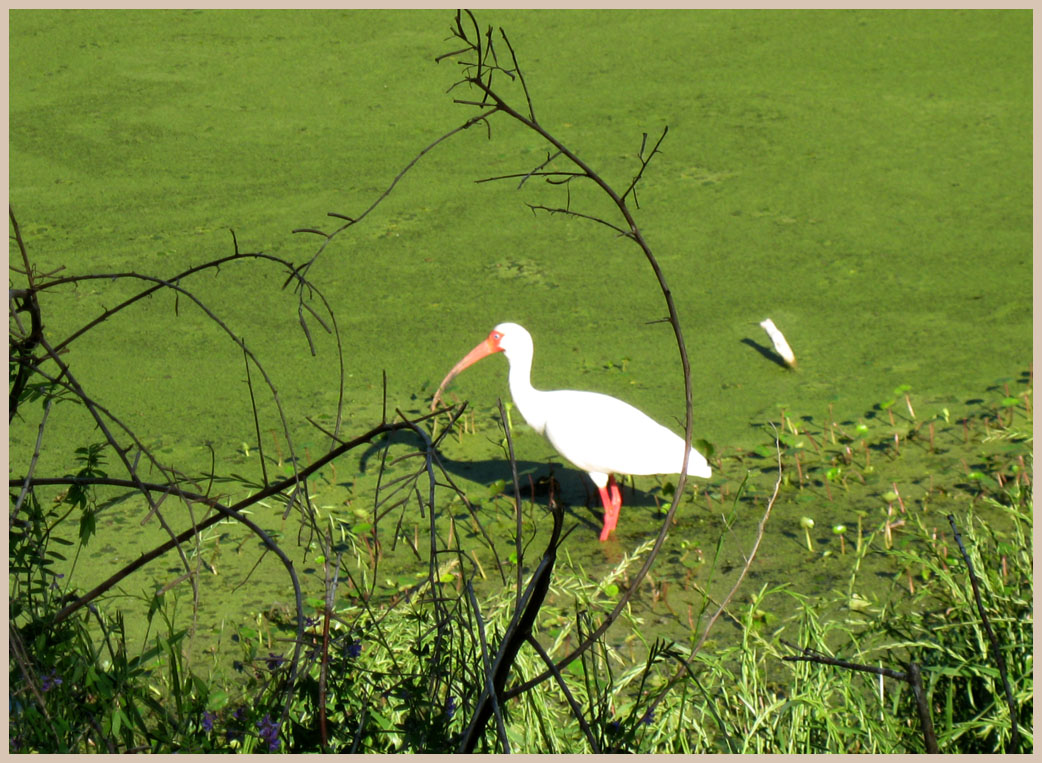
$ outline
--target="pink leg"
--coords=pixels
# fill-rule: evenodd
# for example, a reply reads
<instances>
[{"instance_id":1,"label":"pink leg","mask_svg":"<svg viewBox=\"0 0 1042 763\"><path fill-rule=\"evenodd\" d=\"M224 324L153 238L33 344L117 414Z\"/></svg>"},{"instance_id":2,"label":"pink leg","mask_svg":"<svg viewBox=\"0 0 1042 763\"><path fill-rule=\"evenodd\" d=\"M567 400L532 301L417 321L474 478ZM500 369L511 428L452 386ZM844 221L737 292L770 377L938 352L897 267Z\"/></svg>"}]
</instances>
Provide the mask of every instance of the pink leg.
<instances>
[{"instance_id":1,"label":"pink leg","mask_svg":"<svg viewBox=\"0 0 1042 763\"><path fill-rule=\"evenodd\" d=\"M610 475L608 486L598 488L604 508L604 517L602 530L600 536L602 542L608 539L609 535L615 530L622 501L621 492L616 483L614 475Z\"/></svg>"}]
</instances>

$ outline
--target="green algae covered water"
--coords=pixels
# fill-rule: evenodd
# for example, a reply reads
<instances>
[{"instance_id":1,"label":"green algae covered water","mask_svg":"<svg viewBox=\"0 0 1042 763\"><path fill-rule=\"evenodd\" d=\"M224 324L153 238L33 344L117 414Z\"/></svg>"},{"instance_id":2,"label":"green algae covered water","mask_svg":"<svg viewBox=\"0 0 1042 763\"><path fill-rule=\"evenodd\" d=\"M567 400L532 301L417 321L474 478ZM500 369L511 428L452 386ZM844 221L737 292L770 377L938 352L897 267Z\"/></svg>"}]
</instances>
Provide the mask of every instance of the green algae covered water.
<instances>
[{"instance_id":1,"label":"green algae covered water","mask_svg":"<svg viewBox=\"0 0 1042 763\"><path fill-rule=\"evenodd\" d=\"M511 36L541 124L621 189L639 167L640 135L670 131L639 185L637 218L673 290L692 361L696 434L727 456L764 444L764 424L784 414L854 421L908 386L920 419L960 410L988 389L1021 383L1032 362L1032 45L1030 12L509 11L478 14ZM434 59L447 51L452 12L15 11L10 14L10 201L39 272L136 274L165 278L233 251L232 230L242 251L262 251L299 263L316 253L318 238L292 229L331 226L328 211L356 216L371 205L412 158L474 112L452 102L457 63ZM535 385L596 390L620 396L680 431L684 383L662 296L641 251L602 225L530 212L526 204L565 205L562 187L475 180L528 171L547 159L545 144L508 121L456 134L426 155L364 221L330 243L309 273L335 313L344 355L343 433L360 433L380 420L385 371L387 410L423 411L445 372L498 321L522 322L535 336ZM259 479L259 443L270 458L287 445L270 392L259 396L260 444L236 335L250 347L271 378L299 458L314 459L329 443L306 417L330 427L340 395L336 340L312 323L313 354L279 267L235 264L184 283L229 329L223 332L187 299L161 292L77 338L66 357L82 384L165 461L194 476L212 468ZM474 404L476 434L445 442L462 485L478 493L510 475L500 448L495 399L508 398L505 363L490 358L459 377L451 393ZM86 282L41 296L47 337L55 342L144 287L126 277ZM165 536L131 505L112 506L82 561L99 580ZM316 489L324 510L365 516L377 481L372 464L353 456L324 474ZM266 610L288 600L277 566L256 570L247 595L202 597L201 612L213 622ZM76 448L101 438L82 412L52 420L36 473L65 474ZM557 475L583 526L569 541L577 555L598 553L582 476L562 464ZM10 475L23 475L37 435L35 418L12 421ZM623 511L619 529L630 546L657 531L648 497ZM784 332L799 359L795 372L773 362L760 322L769 316ZM554 457L548 444L519 425L514 448L531 471ZM252 551L210 538L213 565ZM714 489L740 483L746 466L727 459ZM572 208L608 213L588 189L574 189ZM166 585L181 569L173 561L148 571L154 586ZM636 486L649 497L662 481L646 478Z\"/></svg>"}]
</instances>

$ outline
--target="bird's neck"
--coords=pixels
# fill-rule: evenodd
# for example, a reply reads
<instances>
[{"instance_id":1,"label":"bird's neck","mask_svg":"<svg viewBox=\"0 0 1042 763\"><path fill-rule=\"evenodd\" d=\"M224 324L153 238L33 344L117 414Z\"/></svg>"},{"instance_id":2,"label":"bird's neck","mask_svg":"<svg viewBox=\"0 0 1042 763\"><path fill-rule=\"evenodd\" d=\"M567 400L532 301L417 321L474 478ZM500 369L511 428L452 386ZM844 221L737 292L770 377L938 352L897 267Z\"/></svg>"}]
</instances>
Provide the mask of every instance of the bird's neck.
<instances>
[{"instance_id":1,"label":"bird's neck","mask_svg":"<svg viewBox=\"0 0 1042 763\"><path fill-rule=\"evenodd\" d=\"M509 385L514 405L522 415L528 425L535 429L539 434L543 434L546 426L546 413L545 408L540 399L545 393L534 388L531 383L531 368L532 360L530 355L510 362L509 379Z\"/></svg>"}]
</instances>

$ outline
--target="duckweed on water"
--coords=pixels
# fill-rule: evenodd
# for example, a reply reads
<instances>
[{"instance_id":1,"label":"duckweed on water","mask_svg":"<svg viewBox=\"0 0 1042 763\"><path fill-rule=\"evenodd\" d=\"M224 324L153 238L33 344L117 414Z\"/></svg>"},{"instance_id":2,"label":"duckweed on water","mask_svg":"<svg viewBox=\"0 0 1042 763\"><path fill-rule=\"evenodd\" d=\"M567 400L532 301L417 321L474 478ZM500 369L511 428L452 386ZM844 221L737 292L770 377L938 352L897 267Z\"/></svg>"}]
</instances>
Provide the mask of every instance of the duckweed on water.
<instances>
[{"instance_id":1,"label":"duckweed on water","mask_svg":"<svg viewBox=\"0 0 1042 763\"><path fill-rule=\"evenodd\" d=\"M336 63L389 85L428 83L408 62L430 16L262 14L245 26L234 13L166 13L181 33L158 38L139 13L12 15L12 228L14 235L12 338L11 749L19 751L452 751L473 740L478 750L680 752L893 752L930 746L903 679L870 680L822 659L922 670L939 748L948 753L1032 750L1031 375L1025 372L966 400L982 376L1024 363L1028 290L1030 210L1030 14L672 15L521 15L524 41L547 55L521 71L547 95L553 130L584 144L599 121L618 126L581 153L628 157L653 108L672 103L668 123L705 125L704 138L638 154L644 217L699 344L699 384L695 403L715 477L687 488L650 573L636 584L673 482L623 479L627 516L615 543L599 544L586 478L547 456L546 446L490 404L424 419L431 377L456 339L431 323L471 325L504 308L539 318L551 383L571 367L594 387L628 391L664 412L677 389L645 313L657 298L631 262L563 213L564 224L504 223L504 210L451 179L462 165L513 173L539 152L500 131L429 156L438 183L400 186L359 235L364 259L338 238L313 270L295 265L270 221L303 218L360 189L343 187L343 165L365 184L391 177L432 117L422 96L389 90L377 105L366 77L312 76L333 61L306 56L339 45ZM767 304L799 351L799 369L763 368L767 349L735 330L734 304L761 316ZM612 75L575 93L575 83L604 50L638 51L633 88ZM520 648L488 726L467 734L502 649ZM164 287L157 293L65 346L59 339L128 297L140 277ZM211 281L190 271L228 225L239 231ZM533 206L600 209L571 182ZM952 542L959 527L985 594L978 606ZM373 119L346 120L336 103L358 85ZM766 511L774 510L737 599L729 599ZM679 59L698 55L693 91L674 87ZM582 642L591 647L528 689L524 684ZM374 58L341 34L334 19L382 47ZM68 252L83 253L93 270L65 279ZM613 303L588 299L591 262ZM210 351L216 331L233 345L232 360ZM189 301L223 318L192 323ZM699 180L697 216L686 208L690 179ZM617 91L639 100L600 114ZM620 605L617 622L598 638L589 637ZM33 360L50 341L55 369ZM458 15L454 33L470 35L472 16ZM549 549L553 517L566 535ZM822 70L840 98L820 91ZM118 432L99 444L102 421ZM196 195L171 205L187 184ZM401 357L404 336L419 350Z\"/></svg>"}]
</instances>

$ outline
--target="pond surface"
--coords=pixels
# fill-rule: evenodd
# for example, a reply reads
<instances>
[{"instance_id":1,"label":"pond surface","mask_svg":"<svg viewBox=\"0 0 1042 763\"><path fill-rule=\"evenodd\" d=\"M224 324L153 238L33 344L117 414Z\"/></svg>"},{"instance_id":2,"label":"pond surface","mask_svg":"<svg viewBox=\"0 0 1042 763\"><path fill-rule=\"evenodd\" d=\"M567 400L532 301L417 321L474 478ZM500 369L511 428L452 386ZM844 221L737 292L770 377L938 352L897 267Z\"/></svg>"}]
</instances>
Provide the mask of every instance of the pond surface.
<instances>
[{"instance_id":1,"label":"pond surface","mask_svg":"<svg viewBox=\"0 0 1042 763\"><path fill-rule=\"evenodd\" d=\"M692 362L695 432L724 456L711 490L740 484L748 467L734 456L769 442L763 426L783 413L852 422L908 384L920 419L955 410L993 386L1019 382L1032 361L1032 30L1030 12L495 11L478 13L480 23L505 28L523 69L539 122L621 190L638 171L642 132L651 142L670 129L639 185L637 218L673 292ZM268 253L299 264L317 252L319 237L290 231L338 225L328 212L359 216L421 150L475 112L453 101L458 64L433 59L451 49L452 12L17 11L10 18L10 200L33 263L40 272L137 274L165 278L235 251ZM548 156L539 137L500 117L448 139L425 156L362 222L331 241L308 274L335 313L344 360L342 432L350 438L379 422L386 388L386 410L422 413L443 374L499 321L520 321L536 338L534 381L538 387L592 389L622 397L680 432L684 395L676 345L654 275L639 249L604 226L561 215L533 214L526 205L569 203L561 185L475 180L530 171ZM81 336L65 356L83 386L165 462L188 474L233 473L260 480L258 444L273 464L290 450L307 463L328 449L328 439L306 419L332 428L340 395L337 340L311 319L312 354L284 269L250 260L188 278L181 283L229 327L225 333L186 297L160 291ZM508 398L505 363L490 358L456 379L449 398L472 400L476 431L444 446L461 486L482 495L508 475L494 401ZM148 285L126 277L85 282L42 294L47 338L55 342ZM81 562L99 580L164 536L132 502L112 508ZM317 502L330 513L370 512L378 469L352 454L316 482ZM244 591L202 597L202 619L232 618L289 602L280 568L265 561ZM618 561L596 545L597 512L583 507L591 486L564 464L556 475L580 525L568 542L592 576ZM69 410L51 420L37 474L68 473L75 448L101 439L87 416ZM655 478L638 478L635 505L622 512L618 550L631 548L657 532ZM39 423L30 416L11 423L11 476L23 475ZM555 458L552 449L515 417L514 448L531 470ZM769 317L784 331L800 363L794 372L772 361L760 321ZM257 368L250 369L260 418L255 425L241 351L229 337L242 337L278 391L281 417ZM605 203L573 182L571 208L608 216ZM173 557L148 572L162 586L182 571ZM217 542L214 551L256 559L255 549ZM262 525L294 536L274 506ZM151 589L135 580L131 597ZM235 500L247 490L224 484Z\"/></svg>"}]
</instances>

